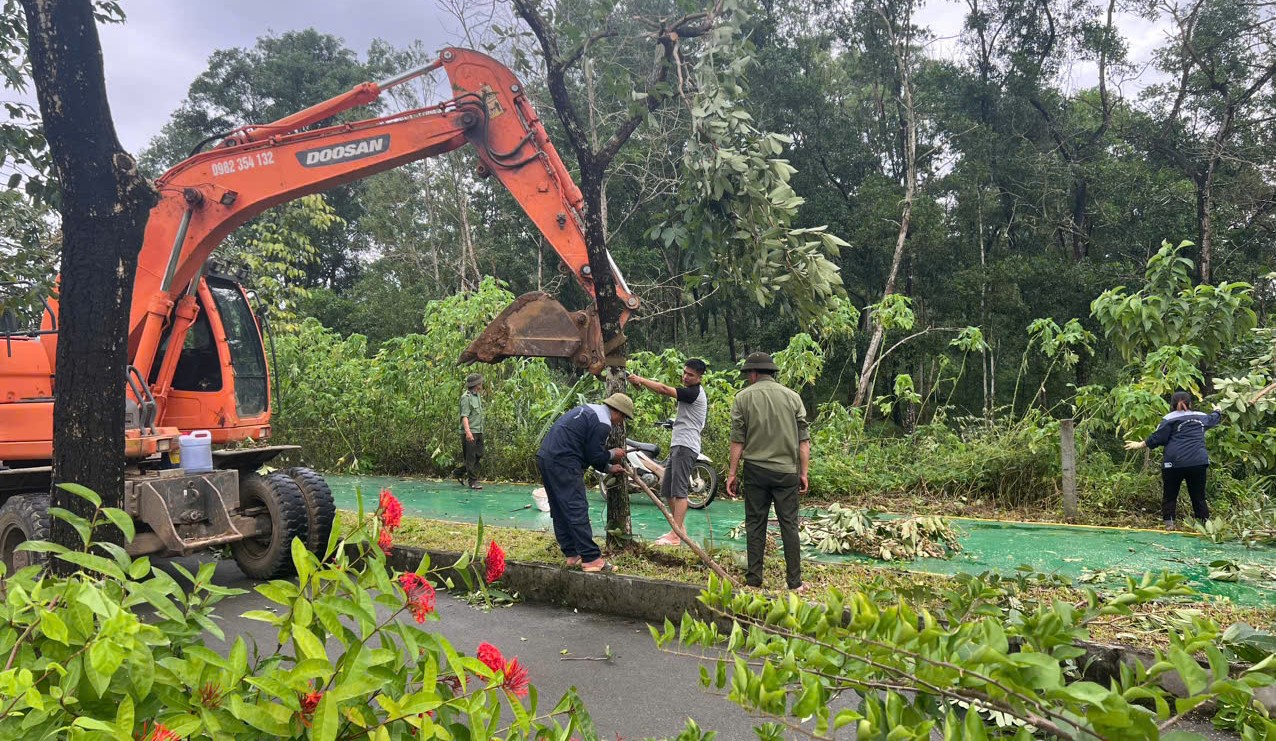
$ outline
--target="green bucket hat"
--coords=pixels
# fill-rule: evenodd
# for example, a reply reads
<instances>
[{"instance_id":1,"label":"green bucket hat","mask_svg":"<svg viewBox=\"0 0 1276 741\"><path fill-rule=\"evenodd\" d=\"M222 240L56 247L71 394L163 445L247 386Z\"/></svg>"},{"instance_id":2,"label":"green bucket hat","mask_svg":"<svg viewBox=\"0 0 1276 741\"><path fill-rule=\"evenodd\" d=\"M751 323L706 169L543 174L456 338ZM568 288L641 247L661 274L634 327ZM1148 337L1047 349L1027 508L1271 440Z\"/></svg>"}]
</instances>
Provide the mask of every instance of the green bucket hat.
<instances>
[{"instance_id":1,"label":"green bucket hat","mask_svg":"<svg viewBox=\"0 0 1276 741\"><path fill-rule=\"evenodd\" d=\"M770 355L764 352L754 352L747 356L744 363L741 368L742 373L750 371L770 371L775 372L779 370L777 366Z\"/></svg>"},{"instance_id":2,"label":"green bucket hat","mask_svg":"<svg viewBox=\"0 0 1276 741\"><path fill-rule=\"evenodd\" d=\"M465 380L466 389L472 389L483 383L483 376L478 373L470 373Z\"/></svg>"}]
</instances>

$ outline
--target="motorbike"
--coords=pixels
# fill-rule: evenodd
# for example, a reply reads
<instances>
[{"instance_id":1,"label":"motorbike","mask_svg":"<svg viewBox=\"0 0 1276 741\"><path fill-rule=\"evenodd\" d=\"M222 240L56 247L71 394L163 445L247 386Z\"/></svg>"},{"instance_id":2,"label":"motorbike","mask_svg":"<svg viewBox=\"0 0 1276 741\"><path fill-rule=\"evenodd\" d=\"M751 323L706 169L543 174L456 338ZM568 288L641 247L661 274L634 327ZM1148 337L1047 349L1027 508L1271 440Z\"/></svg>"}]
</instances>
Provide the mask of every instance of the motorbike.
<instances>
[{"instance_id":1,"label":"motorbike","mask_svg":"<svg viewBox=\"0 0 1276 741\"><path fill-rule=\"evenodd\" d=\"M659 445L626 438L626 464L654 492L658 493L669 462L669 456L662 457ZM692 509L704 509L710 504L716 495L719 483L718 474L711 459L701 452L692 466L688 494L688 507ZM655 426L672 430L673 420L658 421ZM612 484L615 477L607 476L602 479L602 489Z\"/></svg>"}]
</instances>

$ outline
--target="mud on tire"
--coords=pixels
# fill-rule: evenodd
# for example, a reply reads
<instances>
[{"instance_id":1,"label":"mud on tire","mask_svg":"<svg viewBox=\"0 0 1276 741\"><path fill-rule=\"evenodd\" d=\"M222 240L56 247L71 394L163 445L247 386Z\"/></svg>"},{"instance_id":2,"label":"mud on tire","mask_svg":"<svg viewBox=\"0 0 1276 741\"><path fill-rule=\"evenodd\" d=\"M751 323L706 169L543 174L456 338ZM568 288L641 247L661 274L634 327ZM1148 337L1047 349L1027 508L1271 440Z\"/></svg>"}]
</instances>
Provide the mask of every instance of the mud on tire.
<instances>
[{"instance_id":1,"label":"mud on tire","mask_svg":"<svg viewBox=\"0 0 1276 741\"><path fill-rule=\"evenodd\" d=\"M333 495L329 486L320 474L312 469L303 467L292 467L283 471L298 487L302 495L306 510L308 534L305 542L308 550L323 560L334 521L336 510Z\"/></svg>"},{"instance_id":2,"label":"mud on tire","mask_svg":"<svg viewBox=\"0 0 1276 741\"><path fill-rule=\"evenodd\" d=\"M270 534L246 539L231 544L232 555L242 571L251 578L266 580L291 576L296 572L291 557L291 544L294 538L299 538L305 543L308 539L308 519L303 494L292 478L279 471L264 477L256 474L244 474L240 480L240 502L242 511L265 510L271 521Z\"/></svg>"},{"instance_id":3,"label":"mud on tire","mask_svg":"<svg viewBox=\"0 0 1276 741\"><path fill-rule=\"evenodd\" d=\"M37 564L44 565L48 560L48 554L28 551L18 552L14 549L23 542L49 540L51 525L49 513L50 497L46 494L25 494L10 496L0 508L0 556L6 568L6 574L11 574L18 569Z\"/></svg>"}]
</instances>

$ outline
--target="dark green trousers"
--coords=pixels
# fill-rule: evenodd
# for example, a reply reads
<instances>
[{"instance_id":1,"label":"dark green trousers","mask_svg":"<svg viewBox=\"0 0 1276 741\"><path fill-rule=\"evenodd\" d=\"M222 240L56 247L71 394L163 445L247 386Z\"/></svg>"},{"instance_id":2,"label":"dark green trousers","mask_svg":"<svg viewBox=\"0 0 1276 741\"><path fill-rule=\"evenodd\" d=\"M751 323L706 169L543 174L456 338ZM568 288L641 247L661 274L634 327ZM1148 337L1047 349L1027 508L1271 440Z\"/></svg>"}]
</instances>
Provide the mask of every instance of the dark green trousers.
<instances>
[{"instance_id":1,"label":"dark green trousers","mask_svg":"<svg viewBox=\"0 0 1276 741\"><path fill-rule=\"evenodd\" d=\"M779 473L745 461L743 465L741 486L744 503L747 544L746 585L762 586L767 524L772 505L779 523L786 568L786 581L789 588L796 588L802 585L798 526L800 478L797 473Z\"/></svg>"}]
</instances>

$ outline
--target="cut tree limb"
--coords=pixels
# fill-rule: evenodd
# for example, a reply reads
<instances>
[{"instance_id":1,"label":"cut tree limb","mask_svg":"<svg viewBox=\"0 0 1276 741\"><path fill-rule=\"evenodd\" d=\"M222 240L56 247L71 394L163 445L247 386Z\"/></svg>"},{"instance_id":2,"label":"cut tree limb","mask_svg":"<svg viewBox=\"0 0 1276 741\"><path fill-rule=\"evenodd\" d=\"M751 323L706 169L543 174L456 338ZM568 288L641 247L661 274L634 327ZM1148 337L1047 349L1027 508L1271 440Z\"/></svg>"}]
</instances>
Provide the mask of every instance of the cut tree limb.
<instances>
[{"instance_id":1,"label":"cut tree limb","mask_svg":"<svg viewBox=\"0 0 1276 741\"><path fill-rule=\"evenodd\" d=\"M627 475L651 500L658 508L669 523L672 530L702 561L707 566L721 578L738 588L740 584L705 551L686 534L685 529L678 525L670 511L655 493L636 475L632 469L625 468Z\"/></svg>"}]
</instances>

